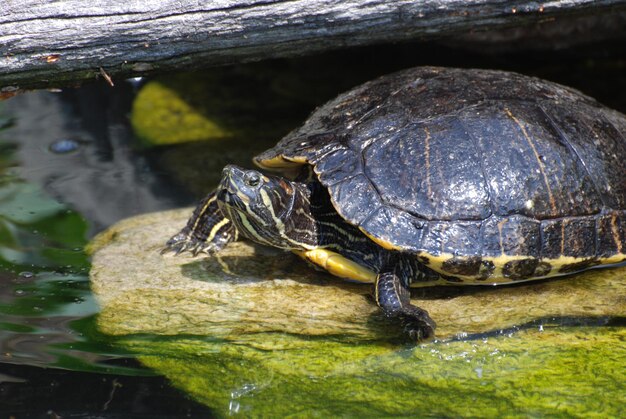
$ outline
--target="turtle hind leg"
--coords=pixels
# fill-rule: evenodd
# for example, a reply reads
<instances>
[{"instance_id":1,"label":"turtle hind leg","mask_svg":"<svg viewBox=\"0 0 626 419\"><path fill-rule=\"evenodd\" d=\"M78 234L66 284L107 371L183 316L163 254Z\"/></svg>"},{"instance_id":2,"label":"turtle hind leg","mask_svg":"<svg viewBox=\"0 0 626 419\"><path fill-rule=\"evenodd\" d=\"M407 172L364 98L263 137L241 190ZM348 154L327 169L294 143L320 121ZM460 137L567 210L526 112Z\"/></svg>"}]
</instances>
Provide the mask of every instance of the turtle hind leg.
<instances>
[{"instance_id":1,"label":"turtle hind leg","mask_svg":"<svg viewBox=\"0 0 626 419\"><path fill-rule=\"evenodd\" d=\"M425 310L415 306L410 303L409 281L403 281L402 278L393 272L381 272L377 277L375 285L375 298L378 305L383 311L386 316L391 319L397 319L402 325L406 334L411 340L416 341L426 340L433 337L436 325Z\"/></svg>"},{"instance_id":2,"label":"turtle hind leg","mask_svg":"<svg viewBox=\"0 0 626 419\"><path fill-rule=\"evenodd\" d=\"M205 197L194 210L186 225L180 232L173 236L167 241L162 253L173 251L176 255L188 251L195 255L201 252L210 253L216 252L223 248L229 243L238 239L238 232L234 226L222 213L218 207L215 192L213 192Z\"/></svg>"}]
</instances>

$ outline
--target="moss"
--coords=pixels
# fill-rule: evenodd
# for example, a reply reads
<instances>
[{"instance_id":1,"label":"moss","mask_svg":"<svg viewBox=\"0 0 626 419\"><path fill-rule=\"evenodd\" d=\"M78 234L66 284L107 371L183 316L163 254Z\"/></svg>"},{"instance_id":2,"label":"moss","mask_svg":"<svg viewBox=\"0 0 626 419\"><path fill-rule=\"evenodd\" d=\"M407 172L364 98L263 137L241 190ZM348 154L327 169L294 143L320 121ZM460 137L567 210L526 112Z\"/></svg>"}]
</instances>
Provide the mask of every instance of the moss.
<instances>
[{"instance_id":1,"label":"moss","mask_svg":"<svg viewBox=\"0 0 626 419\"><path fill-rule=\"evenodd\" d=\"M169 144L211 139L221 139L231 137L235 134L226 128L218 122L208 118L189 104L175 91L159 81L153 81L146 84L139 92L133 104L131 122L136 135L145 143L156 145Z\"/></svg>"},{"instance_id":2,"label":"moss","mask_svg":"<svg viewBox=\"0 0 626 419\"><path fill-rule=\"evenodd\" d=\"M228 342L208 342L204 339L170 337L157 342L129 338L121 340L127 347L141 354L140 359L146 365L165 375L178 387L223 415L239 413L247 417L313 417L359 416L510 417L546 416L553 417L619 417L623 408L623 395L626 390L626 350L623 346L625 329L560 328L541 332L535 330L476 341L437 342L412 348L399 348L379 343L353 345L327 339L308 342L302 337L267 334L257 336L258 340L304 340L298 349L266 351L247 344Z\"/></svg>"},{"instance_id":3,"label":"moss","mask_svg":"<svg viewBox=\"0 0 626 419\"><path fill-rule=\"evenodd\" d=\"M281 76L271 69L269 64L258 64L250 66L216 68L200 73L189 73L160 77L144 85L134 100L131 117L131 122L137 136L145 145L156 145L180 143L205 140L213 141L234 138L241 141L272 138L274 142L301 122L313 105L294 97L288 97L279 89L275 88L276 79Z\"/></svg>"}]
</instances>

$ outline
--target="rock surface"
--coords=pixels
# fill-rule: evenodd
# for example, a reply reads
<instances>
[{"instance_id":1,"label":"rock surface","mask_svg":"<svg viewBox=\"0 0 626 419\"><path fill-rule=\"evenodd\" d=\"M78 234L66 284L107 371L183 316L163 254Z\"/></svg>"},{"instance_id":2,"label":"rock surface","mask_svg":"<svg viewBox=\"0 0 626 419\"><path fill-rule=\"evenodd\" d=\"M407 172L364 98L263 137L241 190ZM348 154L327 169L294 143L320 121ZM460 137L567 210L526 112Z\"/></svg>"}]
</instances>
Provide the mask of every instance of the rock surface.
<instances>
[{"instance_id":1,"label":"rock surface","mask_svg":"<svg viewBox=\"0 0 626 419\"><path fill-rule=\"evenodd\" d=\"M147 332L167 334L189 333L241 340L246 334L273 331L314 336L332 336L343 335L351 339L381 339L394 333L369 297L370 286L350 283L312 269L294 255L240 241L229 246L216 257L161 254L165 241L184 225L191 209L135 217L120 223L96 238L92 246L93 256L92 278L94 291L108 314L132 318L107 331L112 334ZM622 316L626 313L626 268L608 270L595 270L573 277L550 281L505 287L424 288L414 291L413 303L426 309L438 323L437 338L443 339L522 326L532 321L559 318Z\"/></svg>"},{"instance_id":2,"label":"rock surface","mask_svg":"<svg viewBox=\"0 0 626 419\"><path fill-rule=\"evenodd\" d=\"M231 245L217 257L160 255L163 243L185 223L191 209L143 215L119 223L93 240L92 288L102 307L98 322L101 331L114 337L120 345L138 354L140 361L168 376L172 382L221 414L264 415L408 415L422 413L438 416L500 414L506 412L513 416L596 413L615 417L622 407L626 378L626 356L624 319L626 315L626 269L594 270L571 278L509 287L424 288L414 293L413 303L427 309L438 325L436 342L404 347L398 337L400 331L382 317L368 295L369 287L343 281L313 270L295 256L242 242ZM588 396L601 391L602 402Z\"/></svg>"}]
</instances>

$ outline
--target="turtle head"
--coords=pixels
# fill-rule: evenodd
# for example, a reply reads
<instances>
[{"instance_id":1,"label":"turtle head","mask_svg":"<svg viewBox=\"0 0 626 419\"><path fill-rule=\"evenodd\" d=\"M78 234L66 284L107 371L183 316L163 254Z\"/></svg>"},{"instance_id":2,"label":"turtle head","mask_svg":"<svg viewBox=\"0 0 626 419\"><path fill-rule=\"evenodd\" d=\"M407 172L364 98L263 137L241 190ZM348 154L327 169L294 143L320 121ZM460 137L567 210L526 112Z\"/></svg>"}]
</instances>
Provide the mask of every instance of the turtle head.
<instances>
[{"instance_id":1,"label":"turtle head","mask_svg":"<svg viewBox=\"0 0 626 419\"><path fill-rule=\"evenodd\" d=\"M246 170L233 165L229 165L224 168L221 181L217 189L218 204L225 217L229 219L243 236L259 243L290 250L305 249L308 243L304 243L300 231L312 231L314 221L303 213L309 208L307 189L302 185L278 176L265 175L257 170ZM296 207L305 211L295 211ZM312 237L312 233L306 236Z\"/></svg>"}]
</instances>

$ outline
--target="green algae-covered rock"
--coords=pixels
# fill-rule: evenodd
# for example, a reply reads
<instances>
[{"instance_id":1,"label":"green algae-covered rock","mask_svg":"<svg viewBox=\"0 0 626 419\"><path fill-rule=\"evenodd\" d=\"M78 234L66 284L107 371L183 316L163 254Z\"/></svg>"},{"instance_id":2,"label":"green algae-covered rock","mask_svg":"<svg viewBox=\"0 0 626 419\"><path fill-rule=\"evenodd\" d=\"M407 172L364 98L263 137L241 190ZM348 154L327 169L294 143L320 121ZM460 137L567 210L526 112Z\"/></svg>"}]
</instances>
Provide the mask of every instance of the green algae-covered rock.
<instances>
[{"instance_id":1,"label":"green algae-covered rock","mask_svg":"<svg viewBox=\"0 0 626 419\"><path fill-rule=\"evenodd\" d=\"M159 80L150 82L141 88L134 101L131 116L131 122L136 135L145 143L153 145L173 144L177 143L213 139L221 139L233 137L235 133L219 121L204 114L201 109L196 109L178 91Z\"/></svg>"},{"instance_id":2,"label":"green algae-covered rock","mask_svg":"<svg viewBox=\"0 0 626 419\"><path fill-rule=\"evenodd\" d=\"M510 287L423 289L414 294L414 303L428 310L438 324L437 341L408 347L397 341L400 331L384 320L368 296L368 286L348 283L313 270L291 254L235 242L216 257L161 256L162 244L186 222L190 209L137 217L120 223L96 238L90 247L93 255L92 287L102 307L98 323L102 332L115 337L118 344L135 352L144 364L169 377L171 381L196 399L214 408L220 415L265 416L475 416L620 416L626 392L626 328L620 327L626 314L626 269L595 270L571 278Z\"/></svg>"},{"instance_id":3,"label":"green algae-covered rock","mask_svg":"<svg viewBox=\"0 0 626 419\"><path fill-rule=\"evenodd\" d=\"M160 77L143 85L134 100L131 113L131 122L134 132L144 145L160 145L202 141L220 142L220 140L241 139L254 140L281 137L298 124L315 105L299 98L285 95L280 86L281 73L274 71L267 65L257 65L216 68L202 72L176 74Z\"/></svg>"},{"instance_id":4,"label":"green algae-covered rock","mask_svg":"<svg viewBox=\"0 0 626 419\"><path fill-rule=\"evenodd\" d=\"M378 343L347 343L337 339L311 340L302 337L273 334L258 336L260 340L291 340L299 342L298 349L268 350L245 344L179 336L154 340L126 337L119 342L139 354L145 365L167 376L175 385L222 415L240 413L244 417L356 417L620 417L623 412L626 376L625 370L626 352L622 344L626 334L623 328L588 328L584 327L542 331L528 330L509 337L502 336L466 341L437 342L412 348L395 347Z\"/></svg>"}]
</instances>

